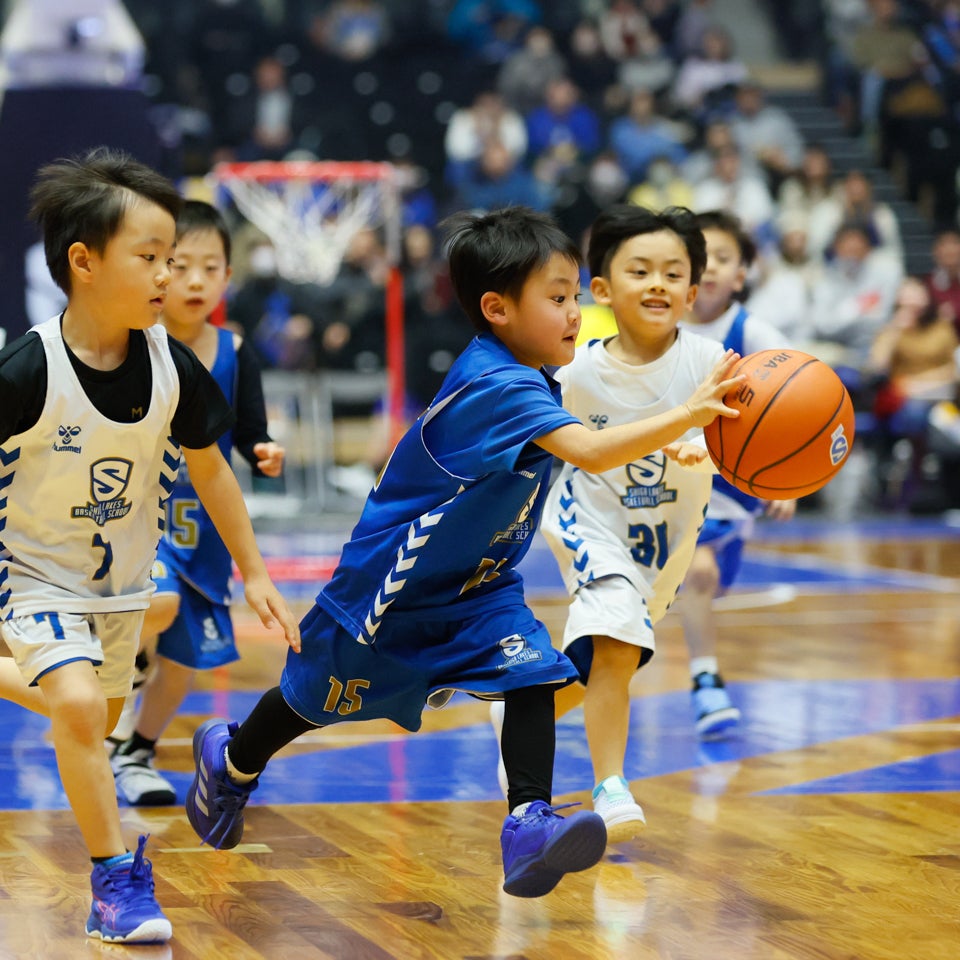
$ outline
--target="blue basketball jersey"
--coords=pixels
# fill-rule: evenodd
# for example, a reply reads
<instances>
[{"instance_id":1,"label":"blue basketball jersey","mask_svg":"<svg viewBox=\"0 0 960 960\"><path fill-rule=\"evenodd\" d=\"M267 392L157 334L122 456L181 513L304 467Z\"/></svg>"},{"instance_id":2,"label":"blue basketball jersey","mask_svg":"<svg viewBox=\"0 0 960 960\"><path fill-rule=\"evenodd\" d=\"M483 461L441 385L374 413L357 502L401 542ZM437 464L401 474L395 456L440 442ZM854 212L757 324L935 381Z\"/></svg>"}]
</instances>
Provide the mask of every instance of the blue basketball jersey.
<instances>
[{"instance_id":1,"label":"blue basketball jersey","mask_svg":"<svg viewBox=\"0 0 960 960\"><path fill-rule=\"evenodd\" d=\"M713 486L714 490L734 500L751 513L760 513L763 508L763 501L740 490L719 474L714 474L713 479ZM730 328L723 342L724 349L731 349L742 356L744 352L744 328L749 315L742 303L738 308Z\"/></svg>"},{"instance_id":2,"label":"blue basketball jersey","mask_svg":"<svg viewBox=\"0 0 960 960\"><path fill-rule=\"evenodd\" d=\"M232 573L232 559L190 480L185 462L181 460L180 470L167 506L167 521L163 538L158 546L157 561L166 566L165 575L180 577L214 603L228 603L230 595L230 580ZM238 366L233 332L218 328L217 352L211 373L231 406L235 406L237 373ZM233 444L233 429L223 433L217 441L224 456L229 461Z\"/></svg>"},{"instance_id":3,"label":"blue basketball jersey","mask_svg":"<svg viewBox=\"0 0 960 960\"><path fill-rule=\"evenodd\" d=\"M580 422L561 407L559 386L547 374L521 364L494 335L485 333L475 338L455 362L431 406L403 436L372 491L331 580L317 598L317 603L361 643L372 643L385 615L421 610L434 617L445 607L470 606L475 600L509 588L521 593L521 579L515 568L528 549L541 515L553 457L531 441L568 424Z\"/></svg>"}]
</instances>

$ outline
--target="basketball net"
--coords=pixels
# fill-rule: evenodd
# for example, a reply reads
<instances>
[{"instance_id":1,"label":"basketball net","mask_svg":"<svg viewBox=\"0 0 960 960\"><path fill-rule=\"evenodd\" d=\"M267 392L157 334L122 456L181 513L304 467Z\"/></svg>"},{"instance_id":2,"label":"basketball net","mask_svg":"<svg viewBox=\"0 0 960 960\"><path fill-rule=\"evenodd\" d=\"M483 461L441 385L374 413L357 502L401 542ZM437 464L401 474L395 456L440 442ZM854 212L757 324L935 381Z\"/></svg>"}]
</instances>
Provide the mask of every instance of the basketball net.
<instances>
[{"instance_id":1,"label":"basketball net","mask_svg":"<svg viewBox=\"0 0 960 960\"><path fill-rule=\"evenodd\" d=\"M242 215L272 241L279 275L293 282L328 285L335 279L352 240L363 229L381 230L390 267L385 296L386 359L391 440L398 440L403 427L405 383L402 279L399 273L401 221L399 194L392 164L369 161L262 161L218 164L212 169L212 178Z\"/></svg>"}]
</instances>

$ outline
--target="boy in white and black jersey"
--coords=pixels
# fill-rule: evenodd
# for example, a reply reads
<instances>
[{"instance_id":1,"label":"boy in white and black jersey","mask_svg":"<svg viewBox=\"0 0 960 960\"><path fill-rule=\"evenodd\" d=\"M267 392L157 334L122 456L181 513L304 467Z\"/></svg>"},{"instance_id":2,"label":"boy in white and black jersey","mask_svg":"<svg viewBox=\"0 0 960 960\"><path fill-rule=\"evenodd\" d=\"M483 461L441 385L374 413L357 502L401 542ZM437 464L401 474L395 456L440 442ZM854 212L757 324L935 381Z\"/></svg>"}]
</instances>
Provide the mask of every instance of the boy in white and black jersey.
<instances>
[{"instance_id":1,"label":"boy in white and black jersey","mask_svg":"<svg viewBox=\"0 0 960 960\"><path fill-rule=\"evenodd\" d=\"M41 324L0 351L0 631L15 660L0 659L0 696L51 718L53 742L63 786L92 859L92 907L85 927L88 936L114 942L164 941L171 936L171 926L154 898L151 863L144 858L145 836L132 855L124 844L111 769L103 745L129 692L143 613L154 587L149 575L163 527L164 506L183 454L198 492L242 573L248 600L267 627L280 624L290 645L298 646L300 635L288 607L268 577L241 494L216 440L232 424L232 412L215 382L189 349L169 338L158 323L170 274L180 197L169 181L125 154L100 148L76 159L57 161L40 170L32 195L32 217L40 224L50 273L69 299L64 313Z\"/></svg>"}]
</instances>

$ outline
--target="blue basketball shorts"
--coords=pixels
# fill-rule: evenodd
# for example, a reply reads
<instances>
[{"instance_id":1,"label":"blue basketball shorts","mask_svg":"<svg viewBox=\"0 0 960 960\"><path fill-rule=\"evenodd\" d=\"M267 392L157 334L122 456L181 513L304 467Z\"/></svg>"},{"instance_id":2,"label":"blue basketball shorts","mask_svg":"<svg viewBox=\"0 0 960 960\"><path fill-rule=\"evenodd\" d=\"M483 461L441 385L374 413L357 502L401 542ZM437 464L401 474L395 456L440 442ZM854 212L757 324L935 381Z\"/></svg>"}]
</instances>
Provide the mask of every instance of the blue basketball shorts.
<instances>
[{"instance_id":1,"label":"blue basketball shorts","mask_svg":"<svg viewBox=\"0 0 960 960\"><path fill-rule=\"evenodd\" d=\"M708 546L714 551L719 570L719 588L725 591L734 583L741 567L743 550L745 541L741 533L743 526L742 521L723 519L712 520L708 517L705 521L697 540L697 546Z\"/></svg>"},{"instance_id":2,"label":"blue basketball shorts","mask_svg":"<svg viewBox=\"0 0 960 960\"><path fill-rule=\"evenodd\" d=\"M290 707L307 720L320 726L345 721L387 718L412 731L419 730L424 706L442 706L456 690L493 699L508 690L541 684L565 685L578 677L575 668L565 655L553 647L547 630L520 598L518 602L464 605L385 616L372 644L363 644L317 604L301 622L302 653L289 652L279 686Z\"/></svg>"},{"instance_id":3,"label":"blue basketball shorts","mask_svg":"<svg viewBox=\"0 0 960 960\"><path fill-rule=\"evenodd\" d=\"M154 579L157 586L157 594L175 594L179 596L179 609L176 618L169 628L158 636L157 653L187 668L206 670L239 660L229 606L212 601L178 576L158 576L155 566Z\"/></svg>"}]
</instances>

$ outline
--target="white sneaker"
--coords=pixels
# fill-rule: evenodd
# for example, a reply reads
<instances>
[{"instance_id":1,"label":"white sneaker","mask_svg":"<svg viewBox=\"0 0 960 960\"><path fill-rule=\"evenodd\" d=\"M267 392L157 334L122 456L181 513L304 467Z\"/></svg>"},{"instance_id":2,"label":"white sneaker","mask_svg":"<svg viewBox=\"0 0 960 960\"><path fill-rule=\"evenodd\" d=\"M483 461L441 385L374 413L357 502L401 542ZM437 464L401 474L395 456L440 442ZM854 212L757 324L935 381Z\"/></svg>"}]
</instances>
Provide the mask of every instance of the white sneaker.
<instances>
[{"instance_id":1,"label":"white sneaker","mask_svg":"<svg viewBox=\"0 0 960 960\"><path fill-rule=\"evenodd\" d=\"M172 785L152 767L153 753L144 749L125 755L114 754L110 760L118 795L132 806L169 806L177 803L176 793Z\"/></svg>"},{"instance_id":2,"label":"white sneaker","mask_svg":"<svg viewBox=\"0 0 960 960\"><path fill-rule=\"evenodd\" d=\"M500 747L505 706L502 700L490 702L490 720L494 730L498 746L498 765L497 772L498 782L505 800L508 796L508 781Z\"/></svg>"},{"instance_id":3,"label":"white sneaker","mask_svg":"<svg viewBox=\"0 0 960 960\"><path fill-rule=\"evenodd\" d=\"M601 816L607 827L608 843L615 843L633 839L641 833L645 826L645 818L642 808L635 800L625 779L616 776L606 778L593 790L593 803L594 811Z\"/></svg>"}]
</instances>

